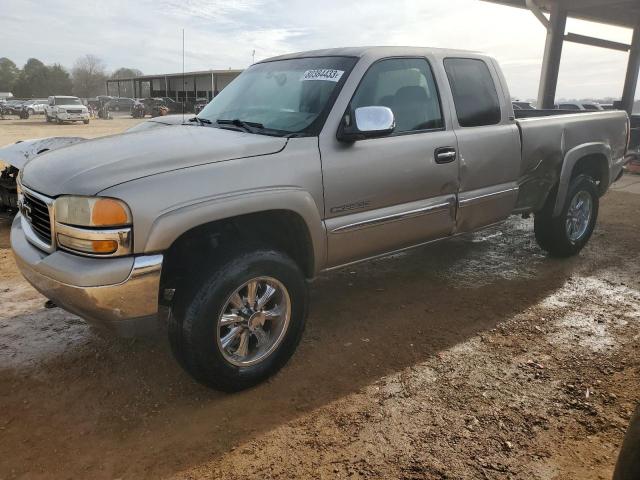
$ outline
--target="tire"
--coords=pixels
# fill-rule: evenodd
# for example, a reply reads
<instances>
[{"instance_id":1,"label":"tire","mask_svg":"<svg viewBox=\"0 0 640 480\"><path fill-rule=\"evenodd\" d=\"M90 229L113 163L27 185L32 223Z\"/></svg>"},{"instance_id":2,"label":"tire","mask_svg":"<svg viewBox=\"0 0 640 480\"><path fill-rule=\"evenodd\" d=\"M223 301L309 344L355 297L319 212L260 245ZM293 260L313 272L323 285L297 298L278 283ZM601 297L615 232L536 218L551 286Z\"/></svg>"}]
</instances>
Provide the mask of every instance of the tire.
<instances>
[{"instance_id":1,"label":"tire","mask_svg":"<svg viewBox=\"0 0 640 480\"><path fill-rule=\"evenodd\" d=\"M45 111L45 119L46 123L50 123L51 121L51 119L47 113Z\"/></svg>"},{"instance_id":2,"label":"tire","mask_svg":"<svg viewBox=\"0 0 640 480\"><path fill-rule=\"evenodd\" d=\"M580 175L571 180L567 193L566 199L559 216L554 217L553 212L556 195L550 195L542 211L536 214L534 224L535 237L538 245L552 256L562 258L573 256L578 254L591 238L597 219L599 207L599 196L596 183L590 176ZM578 217L574 216L572 206L579 205L581 199L586 206L590 202L589 216L587 220L585 211L581 210ZM571 218L580 218L570 225Z\"/></svg>"},{"instance_id":3,"label":"tire","mask_svg":"<svg viewBox=\"0 0 640 480\"><path fill-rule=\"evenodd\" d=\"M63 124L63 121L61 120L62 119L56 118L57 125L58 123L59 125Z\"/></svg>"},{"instance_id":4,"label":"tire","mask_svg":"<svg viewBox=\"0 0 640 480\"><path fill-rule=\"evenodd\" d=\"M169 321L169 340L175 357L185 370L198 381L212 388L229 392L239 391L254 386L275 373L284 366L294 352L303 334L308 307L308 293L304 274L293 260L281 252L263 248L252 249L244 248L228 254L210 267L202 279L176 293L176 298ZM257 309L248 309L246 299L250 296L247 282L251 282L259 278L255 296ZM219 326L224 312L242 321L226 326ZM261 311L258 304L265 296L268 285L276 291ZM269 320L262 312L288 311L289 315L282 315ZM242 340L246 337L246 357L240 354ZM223 340L234 337L227 349L222 348ZM238 292L237 303L232 303L234 292ZM240 329L243 333L233 335L232 329ZM243 303L242 312L233 306ZM262 341L258 340L257 330L261 330Z\"/></svg>"},{"instance_id":5,"label":"tire","mask_svg":"<svg viewBox=\"0 0 640 480\"><path fill-rule=\"evenodd\" d=\"M88 120L83 120L83 122L85 125L90 123L90 121Z\"/></svg>"}]
</instances>

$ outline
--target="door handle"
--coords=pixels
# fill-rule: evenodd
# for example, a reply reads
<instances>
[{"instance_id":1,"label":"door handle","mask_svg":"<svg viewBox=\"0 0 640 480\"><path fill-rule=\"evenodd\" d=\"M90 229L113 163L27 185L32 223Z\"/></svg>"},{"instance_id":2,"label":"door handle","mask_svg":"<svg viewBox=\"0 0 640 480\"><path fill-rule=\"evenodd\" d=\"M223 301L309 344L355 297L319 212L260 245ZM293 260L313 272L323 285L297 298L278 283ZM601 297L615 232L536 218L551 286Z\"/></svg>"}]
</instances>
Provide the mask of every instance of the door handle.
<instances>
[{"instance_id":1,"label":"door handle","mask_svg":"<svg viewBox=\"0 0 640 480\"><path fill-rule=\"evenodd\" d=\"M434 154L435 162L439 164L451 163L456 160L457 154L456 149L452 147L441 147L436 150Z\"/></svg>"}]
</instances>

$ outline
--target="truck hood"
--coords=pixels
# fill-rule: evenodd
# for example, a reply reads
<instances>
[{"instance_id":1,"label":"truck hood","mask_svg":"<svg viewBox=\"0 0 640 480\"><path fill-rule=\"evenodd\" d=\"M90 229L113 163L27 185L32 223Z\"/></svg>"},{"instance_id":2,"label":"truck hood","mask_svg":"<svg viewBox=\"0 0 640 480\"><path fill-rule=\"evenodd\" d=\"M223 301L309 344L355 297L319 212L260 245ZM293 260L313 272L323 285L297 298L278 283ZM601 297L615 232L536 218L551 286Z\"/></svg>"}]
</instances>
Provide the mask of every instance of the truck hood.
<instances>
[{"instance_id":1,"label":"truck hood","mask_svg":"<svg viewBox=\"0 0 640 480\"><path fill-rule=\"evenodd\" d=\"M39 155L27 163L23 170L22 183L37 192L53 197L64 194L85 195L94 195L107 188L140 178L175 170L205 164L276 153L282 150L288 141L284 138L260 135L209 127L184 125L165 129L152 129L89 140Z\"/></svg>"},{"instance_id":2,"label":"truck hood","mask_svg":"<svg viewBox=\"0 0 640 480\"><path fill-rule=\"evenodd\" d=\"M48 138L25 140L0 148L0 161L13 166L19 169L23 168L26 162L38 155L79 142L85 141L85 139L80 137L48 137Z\"/></svg>"}]
</instances>

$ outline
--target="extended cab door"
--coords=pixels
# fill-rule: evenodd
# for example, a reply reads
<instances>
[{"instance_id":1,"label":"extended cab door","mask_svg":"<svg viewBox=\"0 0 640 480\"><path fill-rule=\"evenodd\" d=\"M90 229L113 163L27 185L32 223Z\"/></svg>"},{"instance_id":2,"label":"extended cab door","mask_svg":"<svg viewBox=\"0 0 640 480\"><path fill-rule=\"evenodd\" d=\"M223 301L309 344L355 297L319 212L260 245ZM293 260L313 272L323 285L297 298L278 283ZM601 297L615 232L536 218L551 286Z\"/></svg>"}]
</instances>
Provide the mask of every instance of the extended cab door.
<instances>
[{"instance_id":1,"label":"extended cab door","mask_svg":"<svg viewBox=\"0 0 640 480\"><path fill-rule=\"evenodd\" d=\"M449 115L449 106L439 94L437 83L447 79L437 78L428 58L389 58L376 61L361 59L345 85L320 136L320 150L322 159L325 202L325 222L328 238L328 266L336 266L450 235L454 226L458 179L457 146ZM397 125L393 134L380 138L372 138L348 143L336 140L336 132L340 123L357 108L364 106L387 106L393 111Z\"/></svg>"},{"instance_id":2,"label":"extended cab door","mask_svg":"<svg viewBox=\"0 0 640 480\"><path fill-rule=\"evenodd\" d=\"M509 94L493 61L482 58L445 58L443 62L454 103L452 115L458 143L460 174L460 185L456 232L471 231L504 220L514 209L518 194L517 180L519 173L521 154L520 137L510 104Z\"/></svg>"}]
</instances>

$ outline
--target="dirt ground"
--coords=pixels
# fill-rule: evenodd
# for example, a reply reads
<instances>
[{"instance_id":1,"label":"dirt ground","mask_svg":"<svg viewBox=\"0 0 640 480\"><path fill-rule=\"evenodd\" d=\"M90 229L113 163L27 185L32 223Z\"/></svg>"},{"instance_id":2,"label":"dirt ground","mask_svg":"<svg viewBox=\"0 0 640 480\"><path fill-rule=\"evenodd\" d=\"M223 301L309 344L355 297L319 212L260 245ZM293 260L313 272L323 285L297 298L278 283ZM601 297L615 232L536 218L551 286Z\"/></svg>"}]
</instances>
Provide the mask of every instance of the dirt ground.
<instances>
[{"instance_id":1,"label":"dirt ground","mask_svg":"<svg viewBox=\"0 0 640 480\"><path fill-rule=\"evenodd\" d=\"M60 125L53 123L46 123L43 115L35 115L27 120L21 120L14 116L7 116L5 120L0 120L0 146L23 140L56 136L74 136L92 138L121 132L144 120L136 119L125 116L118 116L111 120L92 119L87 126L81 122L67 123Z\"/></svg>"},{"instance_id":2,"label":"dirt ground","mask_svg":"<svg viewBox=\"0 0 640 480\"><path fill-rule=\"evenodd\" d=\"M94 331L76 317L59 309L43 309L44 298L29 287L16 270L8 239L10 218L0 216L0 479L92 478L241 479L295 478L488 479L609 479L632 410L639 400L640 278L640 195L615 190L603 198L598 229L581 256L564 261L547 258L533 241L531 220L514 219L490 230L322 276L311 286L312 308L302 345L287 366L269 382L234 396L211 391L193 382L173 361L163 334L154 339L122 340ZM8 137L0 122L0 140Z\"/></svg>"}]
</instances>

